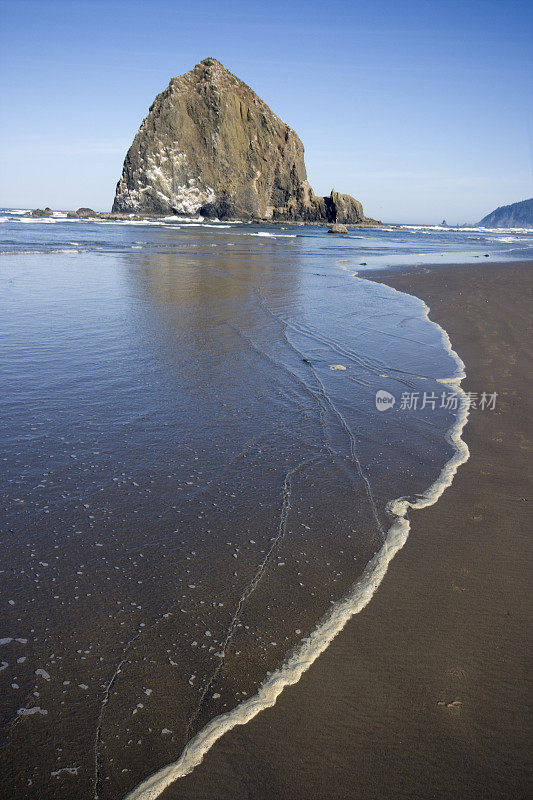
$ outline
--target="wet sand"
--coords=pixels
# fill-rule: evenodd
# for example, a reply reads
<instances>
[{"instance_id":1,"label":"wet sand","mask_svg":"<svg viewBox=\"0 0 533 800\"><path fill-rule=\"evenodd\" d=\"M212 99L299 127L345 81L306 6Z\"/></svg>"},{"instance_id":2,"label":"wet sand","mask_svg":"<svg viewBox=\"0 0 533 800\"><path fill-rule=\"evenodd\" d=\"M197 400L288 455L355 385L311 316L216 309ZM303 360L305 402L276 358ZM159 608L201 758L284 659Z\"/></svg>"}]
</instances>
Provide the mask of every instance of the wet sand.
<instances>
[{"instance_id":1,"label":"wet sand","mask_svg":"<svg viewBox=\"0 0 533 800\"><path fill-rule=\"evenodd\" d=\"M442 798L517 800L531 796L531 664L528 655L531 622L530 581L532 554L529 468L532 424L531 306L533 263L481 264L416 269L371 276L424 299L431 308L431 318L444 326L466 365L465 391L498 393L496 411L473 410L463 436L472 453L436 506L411 513L411 535L369 605L350 623L295 687L285 690L275 706L221 739L194 772L166 790L164 799L211 800L248 799L323 800L335 798Z\"/></svg>"}]
</instances>

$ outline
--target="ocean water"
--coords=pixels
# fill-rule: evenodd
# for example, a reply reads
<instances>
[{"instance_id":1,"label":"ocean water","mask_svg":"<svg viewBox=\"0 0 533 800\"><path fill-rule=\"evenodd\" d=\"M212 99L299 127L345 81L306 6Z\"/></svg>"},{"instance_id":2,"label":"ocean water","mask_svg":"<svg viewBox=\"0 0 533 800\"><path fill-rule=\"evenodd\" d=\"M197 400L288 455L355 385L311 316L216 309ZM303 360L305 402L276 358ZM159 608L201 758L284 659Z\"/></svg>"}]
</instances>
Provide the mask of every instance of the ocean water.
<instances>
[{"instance_id":1,"label":"ocean water","mask_svg":"<svg viewBox=\"0 0 533 800\"><path fill-rule=\"evenodd\" d=\"M155 797L194 765L224 731L251 718L301 675L349 618L369 601L389 561L408 535L407 510L434 502L468 453L459 436L467 414L459 384L464 367L421 301L364 279L365 269L409 263L520 258L530 253L532 233L404 227L333 238L326 229L167 220L144 222L37 220L9 210L0 216L2 474L3 544L0 655L3 737L3 794L11 798ZM386 411L376 404L376 393L395 400Z\"/></svg>"},{"instance_id":2,"label":"ocean water","mask_svg":"<svg viewBox=\"0 0 533 800\"><path fill-rule=\"evenodd\" d=\"M362 270L414 264L467 263L488 257L502 261L530 258L533 245L533 228L496 229L411 225L396 225L383 229L352 229L349 236L323 238L328 228L311 226L264 226L171 217L142 221L130 220L114 221L68 220L65 212L54 212L53 218L32 218L27 209L0 209L0 253L67 251L91 250L118 252L129 249L153 247L171 252L185 242L182 237L196 228L215 231L223 238L212 241L213 246L234 244L235 236L255 236L259 238L294 236L299 239L299 250L315 253L318 248L332 257L338 252L338 259L345 259L345 267ZM156 235L154 228L160 229Z\"/></svg>"}]
</instances>

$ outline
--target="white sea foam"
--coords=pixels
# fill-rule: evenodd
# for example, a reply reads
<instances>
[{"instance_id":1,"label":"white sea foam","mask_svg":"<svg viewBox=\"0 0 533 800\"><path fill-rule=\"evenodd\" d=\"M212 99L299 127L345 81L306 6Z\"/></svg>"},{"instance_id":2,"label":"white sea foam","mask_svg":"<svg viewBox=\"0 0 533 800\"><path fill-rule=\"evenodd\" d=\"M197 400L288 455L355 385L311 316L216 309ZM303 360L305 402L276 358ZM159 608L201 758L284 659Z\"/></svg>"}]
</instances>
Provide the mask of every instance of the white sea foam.
<instances>
[{"instance_id":1,"label":"white sea foam","mask_svg":"<svg viewBox=\"0 0 533 800\"><path fill-rule=\"evenodd\" d=\"M46 249L37 250L39 249L23 250L0 250L0 256L29 255L42 255L65 254L79 254L87 251L82 249L68 248L55 248L50 249Z\"/></svg>"},{"instance_id":2,"label":"white sea foam","mask_svg":"<svg viewBox=\"0 0 533 800\"><path fill-rule=\"evenodd\" d=\"M113 220L104 219L102 220L99 219L91 221L98 225L116 225L123 226L132 225L155 226L163 226L168 227L167 223L166 223L161 220L135 219Z\"/></svg>"},{"instance_id":3,"label":"white sea foam","mask_svg":"<svg viewBox=\"0 0 533 800\"><path fill-rule=\"evenodd\" d=\"M303 640L288 656L285 662L263 682L256 694L233 709L212 719L189 741L176 761L162 768L146 779L126 795L124 800L155 800L173 782L189 773L200 764L205 755L218 739L234 727L246 724L263 710L274 705L285 687L296 684L302 675L326 649L351 618L367 605L383 579L393 557L406 543L410 526L407 516L409 509L420 509L434 504L452 482L458 467L469 458L468 448L461 435L467 420L469 407L467 396L460 386L465 374L464 364L452 348L449 336L443 328L434 323L439 328L445 346L458 363L456 375L444 379L448 382L456 384L460 407L455 423L448 432L447 439L454 448L454 455L445 465L436 481L415 502L401 497L389 503L388 510L397 517L388 531L383 545L371 560L360 577L345 597L334 604L309 637ZM430 308L420 300L428 320Z\"/></svg>"},{"instance_id":4,"label":"white sea foam","mask_svg":"<svg viewBox=\"0 0 533 800\"><path fill-rule=\"evenodd\" d=\"M48 711L38 706L34 707L28 708L19 708L16 713L20 716L30 716L36 714L47 715Z\"/></svg>"},{"instance_id":5,"label":"white sea foam","mask_svg":"<svg viewBox=\"0 0 533 800\"><path fill-rule=\"evenodd\" d=\"M77 775L80 768L78 765L74 767L66 767L60 768L50 773L51 777L60 777L64 773L72 775Z\"/></svg>"},{"instance_id":6,"label":"white sea foam","mask_svg":"<svg viewBox=\"0 0 533 800\"><path fill-rule=\"evenodd\" d=\"M198 228L196 227L205 228L210 228L219 229L230 228L230 224L220 223L216 224L214 221L210 223L204 222L189 222L183 227L188 228Z\"/></svg>"},{"instance_id":7,"label":"white sea foam","mask_svg":"<svg viewBox=\"0 0 533 800\"><path fill-rule=\"evenodd\" d=\"M510 233L533 234L533 228L526 228L522 227L512 228L494 228L478 227L474 226L470 227L459 227L435 225L398 225L399 229L415 232L428 232L435 231L439 232L468 233L472 232L481 233L497 233L501 234L503 230Z\"/></svg>"},{"instance_id":8,"label":"white sea foam","mask_svg":"<svg viewBox=\"0 0 533 800\"><path fill-rule=\"evenodd\" d=\"M19 222L24 223L47 224L53 224L59 221L63 221L63 219L60 220L56 218L50 217L31 217L21 216L18 220Z\"/></svg>"},{"instance_id":9,"label":"white sea foam","mask_svg":"<svg viewBox=\"0 0 533 800\"><path fill-rule=\"evenodd\" d=\"M196 223L203 222L204 218L202 216L194 217L185 217L177 215L166 216L161 218L162 221L173 221L186 223L190 223L194 222Z\"/></svg>"},{"instance_id":10,"label":"white sea foam","mask_svg":"<svg viewBox=\"0 0 533 800\"><path fill-rule=\"evenodd\" d=\"M249 233L244 234L250 236L268 238L296 238L296 234L274 234L269 232L259 231L261 232Z\"/></svg>"}]
</instances>

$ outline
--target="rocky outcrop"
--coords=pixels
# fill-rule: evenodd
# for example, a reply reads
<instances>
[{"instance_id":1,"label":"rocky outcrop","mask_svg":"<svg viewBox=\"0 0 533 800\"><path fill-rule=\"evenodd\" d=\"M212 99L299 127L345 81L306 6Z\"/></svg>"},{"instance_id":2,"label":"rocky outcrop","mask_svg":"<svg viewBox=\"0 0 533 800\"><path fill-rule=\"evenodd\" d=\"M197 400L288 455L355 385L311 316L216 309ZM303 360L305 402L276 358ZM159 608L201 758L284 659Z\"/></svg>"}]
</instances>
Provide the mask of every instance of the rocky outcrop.
<instances>
[{"instance_id":1,"label":"rocky outcrop","mask_svg":"<svg viewBox=\"0 0 533 800\"><path fill-rule=\"evenodd\" d=\"M349 233L348 229L345 225L336 223L331 226L331 228L329 228L328 233L341 234L347 234Z\"/></svg>"},{"instance_id":2,"label":"rocky outcrop","mask_svg":"<svg viewBox=\"0 0 533 800\"><path fill-rule=\"evenodd\" d=\"M31 212L31 216L36 217L49 217L53 216L53 210L48 207L44 208L46 209L39 209L41 208L36 209Z\"/></svg>"},{"instance_id":3,"label":"rocky outcrop","mask_svg":"<svg viewBox=\"0 0 533 800\"><path fill-rule=\"evenodd\" d=\"M82 219L93 218L98 218L101 216L92 209L87 207L81 207L74 211L70 211L66 214L68 218L78 218Z\"/></svg>"},{"instance_id":4,"label":"rocky outcrop","mask_svg":"<svg viewBox=\"0 0 533 800\"><path fill-rule=\"evenodd\" d=\"M304 160L304 148L297 134L273 113L257 94L214 59L205 59L189 72L171 80L169 86L157 96L127 153L113 204L113 213L200 215L209 217L243 219L361 224L376 224L374 220L365 218L361 204L350 196L332 191L328 197L316 197L308 182Z\"/></svg>"},{"instance_id":5,"label":"rocky outcrop","mask_svg":"<svg viewBox=\"0 0 533 800\"><path fill-rule=\"evenodd\" d=\"M522 201L498 208L483 218L477 225L481 227L500 227L504 228L517 227L525 227L529 228L533 227L533 198Z\"/></svg>"}]
</instances>

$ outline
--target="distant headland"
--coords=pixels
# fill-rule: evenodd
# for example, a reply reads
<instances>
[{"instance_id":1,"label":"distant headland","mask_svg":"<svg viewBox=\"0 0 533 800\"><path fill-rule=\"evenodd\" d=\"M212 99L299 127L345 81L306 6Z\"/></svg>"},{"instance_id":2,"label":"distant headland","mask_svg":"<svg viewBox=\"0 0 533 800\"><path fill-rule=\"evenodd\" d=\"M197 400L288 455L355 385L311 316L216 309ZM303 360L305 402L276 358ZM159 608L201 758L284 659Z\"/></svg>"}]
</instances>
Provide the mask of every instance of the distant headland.
<instances>
[{"instance_id":1,"label":"distant headland","mask_svg":"<svg viewBox=\"0 0 533 800\"><path fill-rule=\"evenodd\" d=\"M501 227L505 228L514 227L533 227L533 198L525 200L504 206L499 207L484 217L477 225L481 227Z\"/></svg>"}]
</instances>

